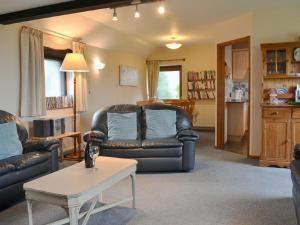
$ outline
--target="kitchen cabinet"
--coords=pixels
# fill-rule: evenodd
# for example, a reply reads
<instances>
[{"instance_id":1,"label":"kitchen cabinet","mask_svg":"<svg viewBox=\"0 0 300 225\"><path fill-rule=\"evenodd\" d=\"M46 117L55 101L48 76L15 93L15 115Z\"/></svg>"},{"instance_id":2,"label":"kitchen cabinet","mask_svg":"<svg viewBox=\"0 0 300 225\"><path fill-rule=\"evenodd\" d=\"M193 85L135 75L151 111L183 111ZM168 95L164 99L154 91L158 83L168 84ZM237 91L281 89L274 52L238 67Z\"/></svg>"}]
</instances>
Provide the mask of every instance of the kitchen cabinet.
<instances>
[{"instance_id":1,"label":"kitchen cabinet","mask_svg":"<svg viewBox=\"0 0 300 225\"><path fill-rule=\"evenodd\" d=\"M244 80L248 80L249 72L249 53L248 49L234 49L232 53L232 61L233 65L232 74L233 80L240 80L240 81Z\"/></svg>"},{"instance_id":2,"label":"kitchen cabinet","mask_svg":"<svg viewBox=\"0 0 300 225\"><path fill-rule=\"evenodd\" d=\"M240 142L248 129L248 102L227 102L227 140L229 141L236 142Z\"/></svg>"},{"instance_id":3,"label":"kitchen cabinet","mask_svg":"<svg viewBox=\"0 0 300 225\"><path fill-rule=\"evenodd\" d=\"M262 128L263 132L263 147L262 152L260 158L260 165L265 166L274 165L284 167L289 166L291 159L292 154L291 143L292 134L291 123L291 108L267 107L263 108L263 124ZM300 129L300 122L299 127Z\"/></svg>"}]
</instances>

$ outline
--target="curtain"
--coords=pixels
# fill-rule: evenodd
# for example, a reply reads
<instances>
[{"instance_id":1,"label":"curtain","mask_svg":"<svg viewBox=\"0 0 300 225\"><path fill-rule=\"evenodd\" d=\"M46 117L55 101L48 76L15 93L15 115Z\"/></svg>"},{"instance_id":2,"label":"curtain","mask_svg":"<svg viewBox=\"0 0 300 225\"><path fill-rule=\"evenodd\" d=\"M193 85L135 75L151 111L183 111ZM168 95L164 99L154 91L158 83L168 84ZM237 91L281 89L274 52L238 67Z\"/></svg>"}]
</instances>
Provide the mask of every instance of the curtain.
<instances>
[{"instance_id":1,"label":"curtain","mask_svg":"<svg viewBox=\"0 0 300 225\"><path fill-rule=\"evenodd\" d=\"M46 115L45 83L44 66L44 55L43 36L43 32L30 28L26 27L22 27L20 35L20 54L21 82L20 86L21 90L20 103L20 113L21 117L41 116Z\"/></svg>"},{"instance_id":2,"label":"curtain","mask_svg":"<svg viewBox=\"0 0 300 225\"><path fill-rule=\"evenodd\" d=\"M151 100L156 99L157 97L158 80L159 74L159 68L160 64L159 61L155 60L153 61L148 61L147 64L147 87L148 99Z\"/></svg>"},{"instance_id":3,"label":"curtain","mask_svg":"<svg viewBox=\"0 0 300 225\"><path fill-rule=\"evenodd\" d=\"M87 95L88 95L87 80L87 73L74 73L74 76L76 76L76 111L79 112L84 112L88 110ZM78 42L73 42L73 52L76 53L80 53L84 55L84 52L85 44Z\"/></svg>"}]
</instances>

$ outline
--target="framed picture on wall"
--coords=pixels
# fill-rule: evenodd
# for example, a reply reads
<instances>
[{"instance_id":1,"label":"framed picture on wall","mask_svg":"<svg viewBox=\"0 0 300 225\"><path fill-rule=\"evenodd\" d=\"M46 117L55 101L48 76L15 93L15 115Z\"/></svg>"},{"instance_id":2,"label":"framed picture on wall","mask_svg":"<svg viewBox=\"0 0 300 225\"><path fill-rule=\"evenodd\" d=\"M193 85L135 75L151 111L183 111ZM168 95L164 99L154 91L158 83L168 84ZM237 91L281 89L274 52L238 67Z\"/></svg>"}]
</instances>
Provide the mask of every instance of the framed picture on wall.
<instances>
[{"instance_id":1,"label":"framed picture on wall","mask_svg":"<svg viewBox=\"0 0 300 225\"><path fill-rule=\"evenodd\" d=\"M138 84L138 69L136 67L124 65L120 65L119 84L121 86L129 86L136 87Z\"/></svg>"}]
</instances>

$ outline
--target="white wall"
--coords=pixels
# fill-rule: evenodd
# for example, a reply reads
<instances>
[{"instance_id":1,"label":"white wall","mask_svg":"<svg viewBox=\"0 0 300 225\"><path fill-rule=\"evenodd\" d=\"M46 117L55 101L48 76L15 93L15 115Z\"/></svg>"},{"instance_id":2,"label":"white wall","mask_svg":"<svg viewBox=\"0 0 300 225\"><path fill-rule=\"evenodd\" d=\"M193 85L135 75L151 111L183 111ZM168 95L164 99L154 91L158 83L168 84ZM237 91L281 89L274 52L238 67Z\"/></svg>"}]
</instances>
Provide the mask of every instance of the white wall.
<instances>
[{"instance_id":1,"label":"white wall","mask_svg":"<svg viewBox=\"0 0 300 225\"><path fill-rule=\"evenodd\" d=\"M19 47L19 27L21 27L18 24L14 25L6 26L0 25L0 35L1 39L0 44L0 109L10 112L14 114L19 114L20 79L19 70L20 72Z\"/></svg>"},{"instance_id":2,"label":"white wall","mask_svg":"<svg viewBox=\"0 0 300 225\"><path fill-rule=\"evenodd\" d=\"M179 59L184 58L187 60L184 62L180 61L176 62L169 62L175 64L182 64L182 97L187 99L187 72L192 71L197 72L205 70L216 70L216 64L215 57L216 59L215 44L212 42L202 44L194 45L184 45L180 48L176 50L171 50L165 47L159 48L148 56L148 59L161 59L159 60L168 59ZM194 122L194 126L205 127L214 127L215 123L215 118L214 114L215 110L215 100L203 100L196 102L195 110L194 111L197 115Z\"/></svg>"},{"instance_id":3,"label":"white wall","mask_svg":"<svg viewBox=\"0 0 300 225\"><path fill-rule=\"evenodd\" d=\"M90 68L90 71L88 75L88 86L89 90L88 101L88 112L81 114L81 126L83 131L90 129L92 117L95 111L105 106L116 104L134 104L138 101L144 99L146 96L146 74L145 76L146 68L146 59L142 57L127 53L110 50L100 49L89 45L86 49L86 56L87 62ZM121 86L119 84L119 64L133 66L137 68L139 72L139 82L137 87ZM100 71L95 69L95 63L98 59L106 64L104 69Z\"/></svg>"}]
</instances>

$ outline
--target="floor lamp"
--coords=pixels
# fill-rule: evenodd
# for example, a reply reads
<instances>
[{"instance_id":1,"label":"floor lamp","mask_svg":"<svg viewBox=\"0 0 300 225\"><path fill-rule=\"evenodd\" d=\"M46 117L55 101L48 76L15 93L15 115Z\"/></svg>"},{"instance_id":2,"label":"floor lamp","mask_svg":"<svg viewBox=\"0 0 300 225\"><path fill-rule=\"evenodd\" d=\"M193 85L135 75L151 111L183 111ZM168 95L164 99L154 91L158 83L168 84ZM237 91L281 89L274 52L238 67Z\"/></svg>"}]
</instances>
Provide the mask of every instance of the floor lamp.
<instances>
[{"instance_id":1,"label":"floor lamp","mask_svg":"<svg viewBox=\"0 0 300 225\"><path fill-rule=\"evenodd\" d=\"M74 122L73 127L74 132L76 132L76 76L75 72L79 72L77 73L84 72L89 72L89 69L83 55L79 53L67 53L65 57L61 66L60 71L67 72L73 72L74 74L74 87L73 106L73 118Z\"/></svg>"}]
</instances>

